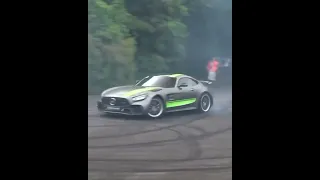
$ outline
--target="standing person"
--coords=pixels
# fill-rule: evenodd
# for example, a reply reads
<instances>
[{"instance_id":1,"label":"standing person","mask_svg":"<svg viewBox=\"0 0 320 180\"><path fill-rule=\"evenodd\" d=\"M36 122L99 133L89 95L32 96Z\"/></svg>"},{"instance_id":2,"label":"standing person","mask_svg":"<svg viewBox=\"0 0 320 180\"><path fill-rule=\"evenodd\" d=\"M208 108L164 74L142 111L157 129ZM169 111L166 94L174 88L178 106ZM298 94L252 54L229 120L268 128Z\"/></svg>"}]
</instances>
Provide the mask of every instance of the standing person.
<instances>
[{"instance_id":1,"label":"standing person","mask_svg":"<svg viewBox=\"0 0 320 180\"><path fill-rule=\"evenodd\" d=\"M213 60L209 61L208 66L207 64L208 76L208 80L211 81L216 81L216 73L218 69L219 63L217 59L215 57Z\"/></svg>"}]
</instances>

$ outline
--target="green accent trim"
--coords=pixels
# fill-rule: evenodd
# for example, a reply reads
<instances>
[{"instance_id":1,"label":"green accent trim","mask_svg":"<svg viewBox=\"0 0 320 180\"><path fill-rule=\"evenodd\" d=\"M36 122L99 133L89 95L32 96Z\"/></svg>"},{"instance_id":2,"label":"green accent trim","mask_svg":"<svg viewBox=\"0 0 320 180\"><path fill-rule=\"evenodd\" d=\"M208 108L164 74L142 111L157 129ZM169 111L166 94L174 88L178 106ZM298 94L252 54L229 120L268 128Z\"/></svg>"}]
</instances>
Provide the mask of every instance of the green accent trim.
<instances>
[{"instance_id":1,"label":"green accent trim","mask_svg":"<svg viewBox=\"0 0 320 180\"><path fill-rule=\"evenodd\" d=\"M186 105L191 104L195 102L196 102L196 98L189 98L191 99L186 99L171 101L167 101L166 106L168 108L176 107Z\"/></svg>"},{"instance_id":2,"label":"green accent trim","mask_svg":"<svg viewBox=\"0 0 320 180\"><path fill-rule=\"evenodd\" d=\"M172 74L168 76L172 77L177 77L182 75L184 74Z\"/></svg>"},{"instance_id":3,"label":"green accent trim","mask_svg":"<svg viewBox=\"0 0 320 180\"><path fill-rule=\"evenodd\" d=\"M131 96L135 95L136 94L145 92L150 91L157 89L159 88L156 87L145 87L147 88L138 89L130 91L124 94L124 96L128 97Z\"/></svg>"}]
</instances>

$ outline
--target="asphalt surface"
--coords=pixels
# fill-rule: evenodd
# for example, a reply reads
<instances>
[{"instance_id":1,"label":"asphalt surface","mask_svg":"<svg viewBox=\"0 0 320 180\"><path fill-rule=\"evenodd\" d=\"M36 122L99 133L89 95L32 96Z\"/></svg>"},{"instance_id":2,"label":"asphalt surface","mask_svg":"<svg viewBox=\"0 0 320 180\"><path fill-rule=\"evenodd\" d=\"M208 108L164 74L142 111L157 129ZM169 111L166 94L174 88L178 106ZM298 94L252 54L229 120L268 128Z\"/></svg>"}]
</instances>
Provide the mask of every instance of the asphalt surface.
<instances>
[{"instance_id":1,"label":"asphalt surface","mask_svg":"<svg viewBox=\"0 0 320 180\"><path fill-rule=\"evenodd\" d=\"M169 114L158 120L151 120L147 118L138 117L116 116L101 116L96 109L95 103L99 96L88 96L88 180L198 180L232 180L232 98L231 88L227 89L215 89L215 105L208 114L200 114L194 111L174 113Z\"/></svg>"}]
</instances>

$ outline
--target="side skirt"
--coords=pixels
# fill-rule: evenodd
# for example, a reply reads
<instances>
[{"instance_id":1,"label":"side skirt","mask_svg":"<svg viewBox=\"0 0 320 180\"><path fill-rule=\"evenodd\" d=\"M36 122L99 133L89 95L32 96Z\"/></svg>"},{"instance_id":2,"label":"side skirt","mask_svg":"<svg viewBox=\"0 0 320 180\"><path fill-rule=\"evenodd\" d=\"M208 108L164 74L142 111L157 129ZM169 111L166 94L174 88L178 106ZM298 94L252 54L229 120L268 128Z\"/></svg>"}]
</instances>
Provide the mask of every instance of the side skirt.
<instances>
[{"instance_id":1,"label":"side skirt","mask_svg":"<svg viewBox=\"0 0 320 180\"><path fill-rule=\"evenodd\" d=\"M166 112L176 112L183 111L194 110L198 108L194 107L184 107L186 108L172 109L167 109Z\"/></svg>"}]
</instances>

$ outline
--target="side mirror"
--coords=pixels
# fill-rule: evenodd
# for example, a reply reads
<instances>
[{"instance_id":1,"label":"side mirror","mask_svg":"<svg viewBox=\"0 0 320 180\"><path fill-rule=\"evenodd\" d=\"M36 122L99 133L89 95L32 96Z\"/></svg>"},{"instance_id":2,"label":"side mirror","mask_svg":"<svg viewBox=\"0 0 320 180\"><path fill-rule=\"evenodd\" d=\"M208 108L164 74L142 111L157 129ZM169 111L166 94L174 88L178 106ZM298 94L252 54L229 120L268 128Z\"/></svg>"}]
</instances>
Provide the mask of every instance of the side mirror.
<instances>
[{"instance_id":1,"label":"side mirror","mask_svg":"<svg viewBox=\"0 0 320 180\"><path fill-rule=\"evenodd\" d=\"M178 88L187 87L189 86L186 84L182 84L178 86Z\"/></svg>"}]
</instances>

